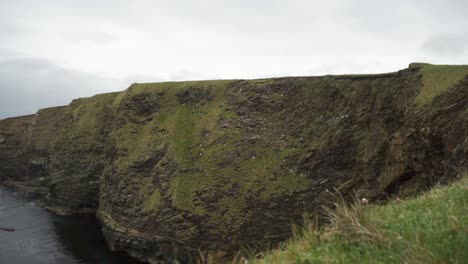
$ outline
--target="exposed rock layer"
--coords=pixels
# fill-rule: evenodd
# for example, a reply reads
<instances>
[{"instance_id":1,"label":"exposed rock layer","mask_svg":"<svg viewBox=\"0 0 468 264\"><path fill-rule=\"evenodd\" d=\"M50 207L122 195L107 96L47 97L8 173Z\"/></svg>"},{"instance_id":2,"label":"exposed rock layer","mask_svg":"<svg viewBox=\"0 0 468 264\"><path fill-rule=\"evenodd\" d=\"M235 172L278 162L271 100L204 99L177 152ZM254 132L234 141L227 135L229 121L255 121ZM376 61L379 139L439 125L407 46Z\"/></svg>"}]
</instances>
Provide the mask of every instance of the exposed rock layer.
<instances>
[{"instance_id":1,"label":"exposed rock layer","mask_svg":"<svg viewBox=\"0 0 468 264\"><path fill-rule=\"evenodd\" d=\"M138 258L152 262L167 261L175 257L184 260L197 253L197 249L229 252L243 245L284 239L290 234L291 222L299 222L303 213L316 211L327 198L329 190L336 189L346 196L354 193L376 199L395 193L409 193L455 178L459 169L467 168L468 136L468 68L464 66L439 66L412 63L409 69L390 74L281 78L277 79L135 84L123 92L106 94L75 100L68 106L40 110L36 115L0 120L0 179L7 183L36 188L44 194L50 207L63 212L96 211L111 249L125 251Z\"/></svg>"}]
</instances>

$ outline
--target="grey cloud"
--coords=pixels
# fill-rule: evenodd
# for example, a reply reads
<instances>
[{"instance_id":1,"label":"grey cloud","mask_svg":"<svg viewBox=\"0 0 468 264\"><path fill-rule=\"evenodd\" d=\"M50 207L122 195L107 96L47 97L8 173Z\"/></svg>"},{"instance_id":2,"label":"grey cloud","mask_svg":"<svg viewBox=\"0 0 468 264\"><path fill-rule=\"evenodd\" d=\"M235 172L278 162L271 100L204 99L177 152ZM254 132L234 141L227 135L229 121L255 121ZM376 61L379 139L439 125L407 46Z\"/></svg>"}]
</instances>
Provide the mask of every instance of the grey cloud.
<instances>
[{"instance_id":1,"label":"grey cloud","mask_svg":"<svg viewBox=\"0 0 468 264\"><path fill-rule=\"evenodd\" d=\"M2 35L8 35L6 36L16 35L21 33L25 30L16 25L9 23L0 21L0 30L2 33Z\"/></svg>"},{"instance_id":2,"label":"grey cloud","mask_svg":"<svg viewBox=\"0 0 468 264\"><path fill-rule=\"evenodd\" d=\"M468 32L464 34L445 33L434 35L425 40L422 46L423 50L435 55L442 56L458 56L463 54L468 51Z\"/></svg>"},{"instance_id":3,"label":"grey cloud","mask_svg":"<svg viewBox=\"0 0 468 264\"><path fill-rule=\"evenodd\" d=\"M71 42L88 41L99 43L110 43L118 41L120 39L116 36L105 32L95 32L92 31L88 32L64 32L61 34L64 40L71 41Z\"/></svg>"},{"instance_id":4,"label":"grey cloud","mask_svg":"<svg viewBox=\"0 0 468 264\"><path fill-rule=\"evenodd\" d=\"M72 22L79 23L91 21L95 22L100 21L105 21L117 24L125 24L132 23L139 20L135 19L137 10L132 7L136 6L133 1L121 0L109 0L97 1L87 0L77 1L67 0L61 1L47 0L41 1L19 0L13 1L0 1L0 21L9 21L15 23L27 22L30 23L48 21L58 21L66 23Z\"/></svg>"},{"instance_id":5,"label":"grey cloud","mask_svg":"<svg viewBox=\"0 0 468 264\"><path fill-rule=\"evenodd\" d=\"M12 55L11 52L5 49L0 48L0 58L5 58Z\"/></svg>"},{"instance_id":6,"label":"grey cloud","mask_svg":"<svg viewBox=\"0 0 468 264\"><path fill-rule=\"evenodd\" d=\"M8 59L0 58L0 118L35 113L38 109L48 107L68 104L74 98L90 96L97 93L102 93L125 88L125 84L118 81L101 77L91 74L84 73L63 68L49 61L36 58L29 58L16 57Z\"/></svg>"},{"instance_id":7,"label":"grey cloud","mask_svg":"<svg viewBox=\"0 0 468 264\"><path fill-rule=\"evenodd\" d=\"M162 77L162 76L153 75L137 74L132 74L130 75L129 75L125 78L126 82L131 83L142 83L161 82L168 81L167 79Z\"/></svg>"},{"instance_id":8,"label":"grey cloud","mask_svg":"<svg viewBox=\"0 0 468 264\"><path fill-rule=\"evenodd\" d=\"M134 75L128 75L125 79L125 83L144 83L163 82L178 81L201 80L207 80L216 79L215 76L204 75L193 71L185 70L181 70L173 73L167 76L159 75L146 75L142 74Z\"/></svg>"}]
</instances>

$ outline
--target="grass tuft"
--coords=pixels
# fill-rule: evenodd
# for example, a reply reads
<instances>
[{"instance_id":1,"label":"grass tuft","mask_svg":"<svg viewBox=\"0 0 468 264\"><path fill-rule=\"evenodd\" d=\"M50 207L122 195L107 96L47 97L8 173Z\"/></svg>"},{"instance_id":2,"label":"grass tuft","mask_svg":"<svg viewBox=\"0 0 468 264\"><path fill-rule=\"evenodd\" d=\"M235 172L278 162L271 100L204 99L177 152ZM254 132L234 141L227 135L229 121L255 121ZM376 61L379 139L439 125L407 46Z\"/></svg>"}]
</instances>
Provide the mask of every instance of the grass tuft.
<instances>
[{"instance_id":1,"label":"grass tuft","mask_svg":"<svg viewBox=\"0 0 468 264\"><path fill-rule=\"evenodd\" d=\"M329 224L324 231L323 238L332 240L337 238L344 242L348 243L348 245L358 242L368 242L383 246L387 244L388 240L383 233L373 221L368 213L367 208L363 207L356 198L354 203L350 204L345 203L344 199L340 195L337 197L338 201L331 207L325 207L325 211Z\"/></svg>"}]
</instances>

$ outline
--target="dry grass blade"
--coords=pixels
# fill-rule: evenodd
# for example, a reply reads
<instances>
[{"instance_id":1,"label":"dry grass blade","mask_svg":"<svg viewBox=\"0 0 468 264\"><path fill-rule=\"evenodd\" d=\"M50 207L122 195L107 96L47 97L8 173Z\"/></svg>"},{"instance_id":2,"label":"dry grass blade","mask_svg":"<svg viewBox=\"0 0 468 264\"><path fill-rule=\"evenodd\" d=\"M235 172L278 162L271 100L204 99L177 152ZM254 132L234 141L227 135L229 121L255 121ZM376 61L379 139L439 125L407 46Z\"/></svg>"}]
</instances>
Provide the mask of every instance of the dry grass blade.
<instances>
[{"instance_id":1,"label":"dry grass blade","mask_svg":"<svg viewBox=\"0 0 468 264\"><path fill-rule=\"evenodd\" d=\"M330 238L334 236L338 236L345 241L349 243L355 243L358 241L366 241L378 244L384 246L388 241L384 235L370 220L368 213L366 212L366 208L359 203L359 199L355 198L355 202L350 204L346 203L342 196L338 193L336 197L337 202L333 203L333 206L324 208L329 225L325 229L324 238Z\"/></svg>"}]
</instances>

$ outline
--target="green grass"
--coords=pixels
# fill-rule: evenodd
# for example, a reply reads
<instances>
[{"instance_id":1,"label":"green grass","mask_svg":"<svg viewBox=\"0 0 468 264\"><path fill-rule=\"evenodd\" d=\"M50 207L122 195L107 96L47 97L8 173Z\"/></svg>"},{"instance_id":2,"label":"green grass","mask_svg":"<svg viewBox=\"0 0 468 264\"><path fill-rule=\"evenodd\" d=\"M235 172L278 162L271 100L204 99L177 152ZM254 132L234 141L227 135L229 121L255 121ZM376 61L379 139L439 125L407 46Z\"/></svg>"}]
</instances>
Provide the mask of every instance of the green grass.
<instances>
[{"instance_id":1,"label":"green grass","mask_svg":"<svg viewBox=\"0 0 468 264\"><path fill-rule=\"evenodd\" d=\"M421 106L432 101L435 97L443 93L448 89L456 84L468 75L468 65L442 65L420 64L416 64L412 67L418 67L422 75L422 81L423 85L421 90L418 96L416 97L415 102L418 106Z\"/></svg>"},{"instance_id":2,"label":"green grass","mask_svg":"<svg viewBox=\"0 0 468 264\"><path fill-rule=\"evenodd\" d=\"M257 264L272 263L440 263L468 263L468 176L466 172L461 181L442 187L437 187L432 190L417 197L405 199L398 205L393 201L384 206L343 205L340 201L337 205L337 209L326 211L331 223L325 227L318 228L312 220L287 243L283 250L277 249L267 253L264 257L252 262Z\"/></svg>"}]
</instances>

